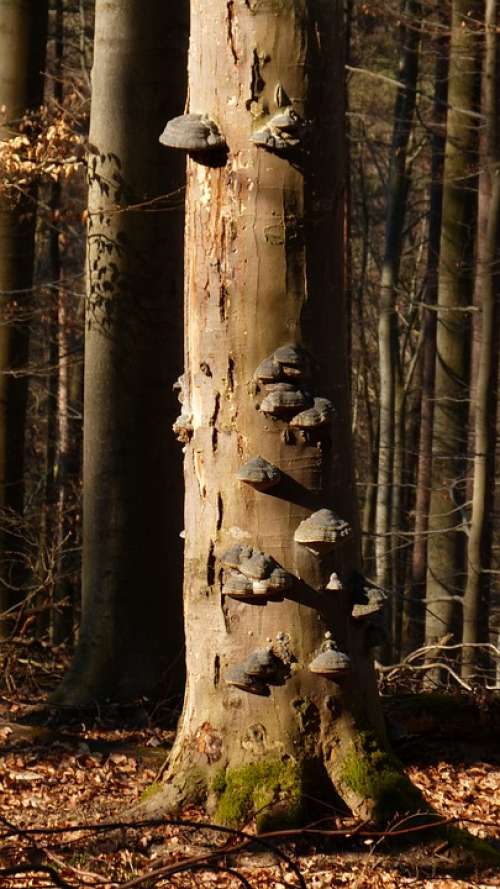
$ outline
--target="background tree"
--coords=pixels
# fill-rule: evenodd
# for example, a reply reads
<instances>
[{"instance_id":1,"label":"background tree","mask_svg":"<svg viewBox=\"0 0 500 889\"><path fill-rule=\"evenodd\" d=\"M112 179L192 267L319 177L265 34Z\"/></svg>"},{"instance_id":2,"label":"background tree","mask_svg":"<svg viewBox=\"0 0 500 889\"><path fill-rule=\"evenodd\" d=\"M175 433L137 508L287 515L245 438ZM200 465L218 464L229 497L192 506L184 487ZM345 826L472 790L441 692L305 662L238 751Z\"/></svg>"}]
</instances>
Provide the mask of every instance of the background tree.
<instances>
[{"instance_id":1,"label":"background tree","mask_svg":"<svg viewBox=\"0 0 500 889\"><path fill-rule=\"evenodd\" d=\"M166 118L181 109L184 98L184 51L186 36L186 9L182 3L172 8L157 0L144 5L137 0L97 1L96 14L89 159L89 222L88 226L84 420L83 585L80 639L71 669L53 699L60 705L83 705L103 698L131 699L159 685L166 667L176 665L170 672L172 688L178 689L182 678L180 614L180 479L168 427L176 406L172 386L180 367L182 216L179 192L182 179L182 159L165 156L157 141Z\"/></svg>"},{"instance_id":2,"label":"background tree","mask_svg":"<svg viewBox=\"0 0 500 889\"><path fill-rule=\"evenodd\" d=\"M22 558L13 551L20 546L15 536L7 530L23 511L24 436L27 392L26 364L28 355L28 327L21 319L28 313L33 275L35 216L35 194L20 187L15 201L0 196L0 293L1 313L0 338L0 502L3 518L1 565L0 614L20 595L19 588L22 581ZM19 132L19 124L24 114L41 104L43 92L43 76L46 42L48 6L46 0L35 3L22 0L11 0L0 5L0 139L6 139Z\"/></svg>"}]
</instances>

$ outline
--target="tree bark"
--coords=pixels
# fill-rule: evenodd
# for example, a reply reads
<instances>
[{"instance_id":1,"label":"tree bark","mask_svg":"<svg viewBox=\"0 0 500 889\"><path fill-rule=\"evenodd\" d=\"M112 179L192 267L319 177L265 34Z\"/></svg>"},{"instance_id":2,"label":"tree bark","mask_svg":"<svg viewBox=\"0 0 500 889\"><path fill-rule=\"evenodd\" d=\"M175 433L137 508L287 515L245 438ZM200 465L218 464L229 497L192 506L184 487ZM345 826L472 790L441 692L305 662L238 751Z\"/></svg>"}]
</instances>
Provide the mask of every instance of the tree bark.
<instances>
[{"instance_id":1,"label":"tree bark","mask_svg":"<svg viewBox=\"0 0 500 889\"><path fill-rule=\"evenodd\" d=\"M489 584L485 569L491 568L491 516L494 500L494 494L499 330L499 283L496 265L499 251L499 226L500 200L498 126L499 102L498 92L499 74L497 20L497 4L492 0L487 0L485 11L485 47L482 80L482 97L481 108L484 119L480 143L480 167L478 201L478 231L476 257L475 305L479 307L477 354L477 378L475 390L473 421L474 450L473 456L472 507L467 550L467 581L464 595L463 618L463 643L488 642ZM479 649L471 648L464 651L462 662L462 673L465 679L471 680L484 659Z\"/></svg>"},{"instance_id":2,"label":"tree bark","mask_svg":"<svg viewBox=\"0 0 500 889\"><path fill-rule=\"evenodd\" d=\"M398 90L394 112L394 124L388 184L384 257L381 282L379 324L380 404L376 523L376 582L390 589L392 582L392 555L397 545L397 538L391 517L391 502L395 502L393 487L401 482L395 476L395 456L397 393L402 385L399 350L397 315L398 282L404 224L409 183L406 168L407 151L415 109L420 31L421 3L410 0L404 4L405 17L412 23L401 26L399 81L404 85ZM393 611L398 606L392 602ZM396 460L402 461L399 453Z\"/></svg>"},{"instance_id":3,"label":"tree bark","mask_svg":"<svg viewBox=\"0 0 500 889\"><path fill-rule=\"evenodd\" d=\"M22 563L14 551L19 548L18 540L5 529L7 524L20 517L23 507L24 436L28 378L26 372L29 337L29 325L19 319L19 306L24 314L30 302L33 277L35 218L35 193L21 194L15 206L4 198L0 201L0 507L4 513L0 557L1 563L0 614L22 595ZM6 0L0 8L0 106L2 113L0 124L0 140L15 136L20 117L41 104L43 92L43 74L46 45L48 1ZM0 635L9 629L1 622Z\"/></svg>"},{"instance_id":4,"label":"tree bark","mask_svg":"<svg viewBox=\"0 0 500 889\"><path fill-rule=\"evenodd\" d=\"M436 39L435 86L434 95L429 224L426 283L424 291L424 301L426 305L423 310L421 336L423 340L420 415L420 429L418 437L418 454L416 475L414 542L412 553L410 587L405 603L403 618L403 655L423 644L425 628L425 610L421 601L425 598L425 590L427 566L427 536L432 474L432 445L434 402L434 387L436 356L436 312L434 308L437 297L439 257L441 228L446 112L448 85L448 57L449 37L446 33Z\"/></svg>"},{"instance_id":5,"label":"tree bark","mask_svg":"<svg viewBox=\"0 0 500 889\"><path fill-rule=\"evenodd\" d=\"M463 592L464 572L464 537L461 510L463 499L464 459L467 437L468 361L469 308L472 297L472 266L477 138L477 118L467 112L477 112L478 64L477 60L479 7L468 0L454 0L452 9L446 150L445 154L442 223L439 270L432 482L429 522L427 587L426 642L430 643L447 633L460 633L458 600Z\"/></svg>"},{"instance_id":6,"label":"tree bark","mask_svg":"<svg viewBox=\"0 0 500 889\"><path fill-rule=\"evenodd\" d=\"M182 204L183 160L165 155L157 141L167 118L183 109L187 11L184 3L166 4L160 0L97 0L90 138L84 420L83 583L81 632L73 664L54 698L56 704L79 707L102 699L130 700L158 689L179 693L182 681L180 534L182 527L180 463L169 427L177 408L172 386L182 364L181 344L182 238Z\"/></svg>"},{"instance_id":7,"label":"tree bark","mask_svg":"<svg viewBox=\"0 0 500 889\"><path fill-rule=\"evenodd\" d=\"M161 812L200 798L215 809L213 817L220 822L243 823L257 811L258 829L301 819L306 795L322 798L335 791L358 813L384 818L393 805L406 810L416 799L387 753L366 628L351 618L353 590L359 582L359 528L353 479L345 302L343 297L344 123L344 3L319 0L255 0L211 4L192 0L190 54L190 111L209 114L218 124L229 146L226 165L208 166L193 159L188 164L185 413L189 420L185 458L186 502L185 606L188 685L183 714L164 784L143 803L148 812ZM332 400L336 413L333 424L303 430L288 416L275 417L265 409L274 390L264 381L269 358L291 344L299 350L301 371L313 396ZM246 600L231 598L231 564L238 546L258 547L291 575L282 602L258 597L256 584ZM319 556L298 541L302 521L328 507L351 524L352 534L333 543L331 552ZM283 101L308 124L297 145L284 151L261 148L254 141L276 113L284 114ZM250 691L238 688L237 669L253 651L269 647L281 666ZM351 660L342 677L326 678L310 669L327 630ZM266 493L238 480L242 467L258 454L280 470L280 480ZM392 803L384 779L374 777L372 752L395 781ZM294 372L280 366L280 379ZM326 589L332 571L338 579Z\"/></svg>"}]
</instances>

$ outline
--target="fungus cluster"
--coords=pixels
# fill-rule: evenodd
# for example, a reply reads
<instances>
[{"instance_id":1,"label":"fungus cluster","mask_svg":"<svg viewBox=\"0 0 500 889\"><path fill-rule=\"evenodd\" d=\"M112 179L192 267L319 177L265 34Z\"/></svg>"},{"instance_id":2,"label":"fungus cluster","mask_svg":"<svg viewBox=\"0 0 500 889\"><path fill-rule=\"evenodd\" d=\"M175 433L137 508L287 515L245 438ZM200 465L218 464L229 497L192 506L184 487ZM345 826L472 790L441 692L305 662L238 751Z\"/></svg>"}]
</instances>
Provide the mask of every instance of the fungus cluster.
<instances>
[{"instance_id":1,"label":"fungus cluster","mask_svg":"<svg viewBox=\"0 0 500 889\"><path fill-rule=\"evenodd\" d=\"M238 544L232 547L223 554L221 561L226 570L222 590L224 594L232 598L250 601L260 597L265 600L270 599L282 599L285 593L292 588L294 578L286 571L270 556L255 548Z\"/></svg>"},{"instance_id":2,"label":"fungus cluster","mask_svg":"<svg viewBox=\"0 0 500 889\"><path fill-rule=\"evenodd\" d=\"M292 107L288 106L280 109L262 126L253 132L251 139L257 146L278 154L286 154L302 147L307 130L307 124Z\"/></svg>"},{"instance_id":3,"label":"fungus cluster","mask_svg":"<svg viewBox=\"0 0 500 889\"><path fill-rule=\"evenodd\" d=\"M253 651L244 662L229 669L226 673L224 679L227 684L249 692L264 695L269 694L268 684L280 683L284 674L284 664L275 654L271 645L264 648Z\"/></svg>"}]
</instances>

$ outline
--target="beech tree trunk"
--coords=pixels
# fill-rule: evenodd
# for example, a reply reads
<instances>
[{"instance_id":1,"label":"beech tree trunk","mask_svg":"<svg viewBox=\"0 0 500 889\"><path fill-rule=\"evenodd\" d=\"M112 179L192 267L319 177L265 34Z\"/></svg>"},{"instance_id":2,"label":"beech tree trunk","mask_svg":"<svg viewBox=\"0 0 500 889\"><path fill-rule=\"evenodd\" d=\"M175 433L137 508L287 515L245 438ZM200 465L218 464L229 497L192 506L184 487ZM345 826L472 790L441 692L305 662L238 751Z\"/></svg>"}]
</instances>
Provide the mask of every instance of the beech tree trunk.
<instances>
[{"instance_id":1,"label":"beech tree trunk","mask_svg":"<svg viewBox=\"0 0 500 889\"><path fill-rule=\"evenodd\" d=\"M161 0L97 0L90 135L89 176L88 281L86 316L84 421L83 581L81 633L74 661L54 700L65 706L80 706L109 698L126 701L156 689L179 691L182 680L181 586L180 555L182 522L180 461L169 426L175 417L177 400L171 388L181 368L182 202L178 193L183 180L183 159L165 154L157 140L168 117L182 110L185 95L184 80L187 19L185 3L166 4Z\"/></svg>"},{"instance_id":2,"label":"beech tree trunk","mask_svg":"<svg viewBox=\"0 0 500 889\"><path fill-rule=\"evenodd\" d=\"M421 334L423 340L422 355L420 416L416 476L415 517L409 593L405 600L403 619L403 655L423 644L425 629L425 608L424 604L427 567L427 536L432 477L432 448L434 401L434 388L436 357L436 312L434 308L437 299L439 256L441 228L446 111L448 80L448 54L449 38L446 33L437 37L436 46L431 172L428 244L426 278ZM443 14L441 23L444 27L447 23Z\"/></svg>"},{"instance_id":3,"label":"beech tree trunk","mask_svg":"<svg viewBox=\"0 0 500 889\"><path fill-rule=\"evenodd\" d=\"M385 246L381 282L379 324L380 399L376 521L376 575L378 583L390 589L393 580L392 559L397 557L397 529L391 519L391 503L396 503L400 496L394 496L393 487L401 483L400 465L395 470L395 461L401 463L401 453L395 455L397 402L402 384L396 306L403 231L409 183L406 168L407 151L415 109L420 31L421 3L409 0L404 5L404 14L412 23L401 26L399 78L403 88L398 89L394 112L394 124L387 198ZM393 599L392 608L397 610L397 604Z\"/></svg>"},{"instance_id":4,"label":"beech tree trunk","mask_svg":"<svg viewBox=\"0 0 500 889\"><path fill-rule=\"evenodd\" d=\"M220 4L193 0L191 7L190 76L190 113L205 113L217 123L228 145L228 155L208 166L200 155L188 163L185 398L184 403L186 514L185 606L188 684L183 714L165 782L143 803L148 812L160 812L203 798L219 822L243 823L257 811L258 829L299 820L307 795L323 798L336 790L354 811L381 818L415 804L416 796L385 750L384 733L374 678L367 625L351 618L354 590L359 584L359 527L353 479L345 305L343 293L344 125L344 25L342 0L252 0ZM273 558L292 578L281 602L257 594L258 580L246 600L231 598L232 563L242 552L234 547L253 547ZM301 429L293 410L276 417L267 408L281 394L265 376L279 365L278 379L294 379L313 396L330 399L336 412L333 423ZM320 556L298 541L300 523L326 507L351 524L351 534L338 537L330 552ZM246 690L238 686L236 669L253 652L269 647L281 666L266 680ZM330 679L311 670L327 630L350 660L342 674ZM237 479L249 460L259 455L280 471L279 482L265 492ZM305 124L294 131L300 144L278 147L283 133L272 119L291 108ZM298 379L282 355L298 349ZM269 148L258 146L268 126ZM395 781L392 794L384 778Z\"/></svg>"},{"instance_id":5,"label":"beech tree trunk","mask_svg":"<svg viewBox=\"0 0 500 889\"><path fill-rule=\"evenodd\" d=\"M24 314L30 302L33 277L35 218L35 193L28 193L20 196L15 205L4 199L0 201L0 507L3 511L0 560L0 614L21 596L22 571L14 553L20 544L17 535L11 536L5 526L22 513L23 503L24 436L28 378L26 372L29 337L29 329L26 322L19 321L19 308ZM5 0L0 7L0 140L15 136L21 116L41 104L43 92L43 79L47 26L47 1Z\"/></svg>"},{"instance_id":6,"label":"beech tree trunk","mask_svg":"<svg viewBox=\"0 0 500 889\"><path fill-rule=\"evenodd\" d=\"M469 352L469 318L467 310L472 300L472 251L474 240L474 213L477 140L477 108L478 62L477 58L479 7L468 0L453 0L450 50L447 131L445 159L438 295L437 345L433 439L433 467L429 522L427 588L426 641L430 643L450 632L456 635L460 632L459 602L463 592L465 538L461 508L464 498L464 457L466 446Z\"/></svg>"},{"instance_id":7,"label":"beech tree trunk","mask_svg":"<svg viewBox=\"0 0 500 889\"><path fill-rule=\"evenodd\" d=\"M480 166L478 204L478 231L476 257L475 303L480 312L476 325L478 335L474 343L477 359L474 363L477 367L472 429L474 445L473 457L472 506L467 552L467 580L464 596L463 619L463 643L488 642L489 578L485 571L491 567L491 515L493 510L495 487L495 460L499 327L499 286L498 273L500 193L499 170L499 70L497 20L497 3L493 0L487 0L485 12L485 44L482 79L482 96L481 109L485 120L480 139ZM465 679L472 679L478 667L486 661L479 648L470 647L464 650L462 672Z\"/></svg>"}]
</instances>

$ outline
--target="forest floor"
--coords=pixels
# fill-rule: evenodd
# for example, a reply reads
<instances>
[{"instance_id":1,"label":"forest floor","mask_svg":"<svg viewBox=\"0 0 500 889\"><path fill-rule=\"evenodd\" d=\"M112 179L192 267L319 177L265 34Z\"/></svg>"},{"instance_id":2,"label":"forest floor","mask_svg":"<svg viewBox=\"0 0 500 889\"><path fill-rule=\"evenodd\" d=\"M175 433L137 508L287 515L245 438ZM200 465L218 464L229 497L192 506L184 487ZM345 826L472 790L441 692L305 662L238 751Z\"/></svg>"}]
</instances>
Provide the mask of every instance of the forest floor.
<instances>
[{"instance_id":1,"label":"forest floor","mask_svg":"<svg viewBox=\"0 0 500 889\"><path fill-rule=\"evenodd\" d=\"M289 836L274 847L202 827L207 819L196 809L183 813L184 823L126 827L127 811L159 774L172 740L171 713L144 705L132 711L106 711L83 720L55 718L32 719L64 667L64 656L36 644L19 643L3 660L3 689L0 694L0 889L97 887L101 889L169 887L246 887L272 889L340 887L359 889L461 889L499 886L499 871L457 864L444 843L428 841L423 847L390 849L384 837L370 836L364 827L334 812L321 828L336 832L336 836ZM500 752L497 732L484 731L480 721L467 727L467 740L437 735L427 718L402 729L398 750L410 776L438 812L479 837L492 838L498 849L500 841Z\"/></svg>"}]
</instances>

